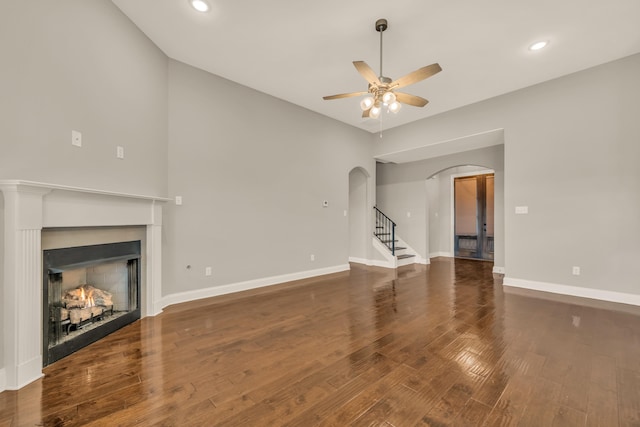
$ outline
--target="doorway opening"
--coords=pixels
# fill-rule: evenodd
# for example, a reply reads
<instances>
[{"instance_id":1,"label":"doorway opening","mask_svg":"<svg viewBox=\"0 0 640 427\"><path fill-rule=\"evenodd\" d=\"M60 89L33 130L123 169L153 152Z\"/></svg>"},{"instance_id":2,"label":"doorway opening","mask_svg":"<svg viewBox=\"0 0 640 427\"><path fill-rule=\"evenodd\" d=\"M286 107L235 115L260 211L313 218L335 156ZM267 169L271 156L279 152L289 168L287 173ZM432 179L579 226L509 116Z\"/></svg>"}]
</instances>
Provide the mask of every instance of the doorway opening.
<instances>
[{"instance_id":1,"label":"doorway opening","mask_svg":"<svg viewBox=\"0 0 640 427\"><path fill-rule=\"evenodd\" d=\"M455 177L453 182L454 190L454 257L488 260L494 260L494 173L487 173L469 176Z\"/></svg>"}]
</instances>

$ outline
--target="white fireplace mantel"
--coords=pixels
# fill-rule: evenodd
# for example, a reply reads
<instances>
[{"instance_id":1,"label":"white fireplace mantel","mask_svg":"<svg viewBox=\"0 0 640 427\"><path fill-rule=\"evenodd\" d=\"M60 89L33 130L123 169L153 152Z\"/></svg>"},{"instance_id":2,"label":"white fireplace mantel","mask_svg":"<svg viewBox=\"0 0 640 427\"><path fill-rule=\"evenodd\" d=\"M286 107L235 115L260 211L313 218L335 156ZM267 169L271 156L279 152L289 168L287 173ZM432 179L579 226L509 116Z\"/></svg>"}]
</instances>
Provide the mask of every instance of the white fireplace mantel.
<instances>
[{"instance_id":1,"label":"white fireplace mantel","mask_svg":"<svg viewBox=\"0 0 640 427\"><path fill-rule=\"evenodd\" d=\"M161 246L162 204L170 199L159 197L130 194L20 180L0 180L0 186L4 199L4 224L3 273L0 279L3 291L2 307L4 332L2 345L5 366L0 366L0 391L18 389L42 376L42 310L17 310L18 302L40 308L42 304L42 257L41 234L43 228L65 227L146 226L146 290L141 299L142 316L152 316L161 312Z\"/></svg>"}]
</instances>

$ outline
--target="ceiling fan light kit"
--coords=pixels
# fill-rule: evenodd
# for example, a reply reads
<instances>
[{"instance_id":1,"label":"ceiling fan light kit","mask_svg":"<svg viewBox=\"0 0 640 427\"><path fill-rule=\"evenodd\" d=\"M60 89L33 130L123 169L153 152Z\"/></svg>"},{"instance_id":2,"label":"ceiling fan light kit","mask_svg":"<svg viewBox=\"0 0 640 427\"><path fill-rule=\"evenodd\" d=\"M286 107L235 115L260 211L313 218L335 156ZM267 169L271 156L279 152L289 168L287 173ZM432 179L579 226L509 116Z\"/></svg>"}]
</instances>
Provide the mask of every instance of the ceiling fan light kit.
<instances>
[{"instance_id":1,"label":"ceiling fan light kit","mask_svg":"<svg viewBox=\"0 0 640 427\"><path fill-rule=\"evenodd\" d=\"M388 27L387 19L378 19L375 24L375 28L380 34L380 73L378 77L370 66L363 61L354 61L353 63L358 72L366 79L369 84L367 92L357 92L326 96L322 99L327 100L367 95L360 103L362 111L362 117L375 119L379 117L382 110L386 108L386 112L397 113L400 109L402 103L423 108L429 101L418 96L397 92L396 89L419 82L441 71L440 65L436 63L423 67L396 80L383 76L382 68L383 48L383 33Z\"/></svg>"}]
</instances>

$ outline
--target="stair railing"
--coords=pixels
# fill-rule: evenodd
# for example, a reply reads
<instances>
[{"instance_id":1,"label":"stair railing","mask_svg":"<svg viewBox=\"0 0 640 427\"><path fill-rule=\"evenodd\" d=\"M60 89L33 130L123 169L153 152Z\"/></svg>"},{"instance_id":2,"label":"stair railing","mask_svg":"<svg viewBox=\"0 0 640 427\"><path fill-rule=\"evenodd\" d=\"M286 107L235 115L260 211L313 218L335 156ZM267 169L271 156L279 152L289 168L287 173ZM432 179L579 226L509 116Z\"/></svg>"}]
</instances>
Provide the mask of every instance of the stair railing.
<instances>
[{"instance_id":1,"label":"stair railing","mask_svg":"<svg viewBox=\"0 0 640 427\"><path fill-rule=\"evenodd\" d=\"M395 255L395 230L396 224L386 215L375 206L374 205L375 221L375 228L374 235L384 244L388 247L394 257Z\"/></svg>"}]
</instances>

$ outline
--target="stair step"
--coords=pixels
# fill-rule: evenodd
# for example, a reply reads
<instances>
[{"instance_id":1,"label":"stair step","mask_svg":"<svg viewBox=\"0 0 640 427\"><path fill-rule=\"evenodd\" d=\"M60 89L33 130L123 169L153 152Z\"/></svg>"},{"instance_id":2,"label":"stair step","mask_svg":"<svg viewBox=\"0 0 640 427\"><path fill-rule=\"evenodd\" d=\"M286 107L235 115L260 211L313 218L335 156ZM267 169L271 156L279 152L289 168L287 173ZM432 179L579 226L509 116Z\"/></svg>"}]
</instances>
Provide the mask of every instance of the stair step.
<instances>
[{"instance_id":1,"label":"stair step","mask_svg":"<svg viewBox=\"0 0 640 427\"><path fill-rule=\"evenodd\" d=\"M408 249L406 247L402 247L396 246L395 249L396 251Z\"/></svg>"},{"instance_id":2,"label":"stair step","mask_svg":"<svg viewBox=\"0 0 640 427\"><path fill-rule=\"evenodd\" d=\"M383 239L379 240L383 243L387 243L396 242L399 240L381 240Z\"/></svg>"},{"instance_id":3,"label":"stair step","mask_svg":"<svg viewBox=\"0 0 640 427\"><path fill-rule=\"evenodd\" d=\"M389 235L392 233L375 233L375 236L382 236Z\"/></svg>"},{"instance_id":4,"label":"stair step","mask_svg":"<svg viewBox=\"0 0 640 427\"><path fill-rule=\"evenodd\" d=\"M403 254L401 255L397 255L397 259L404 259L413 257L416 255L410 254Z\"/></svg>"}]
</instances>

